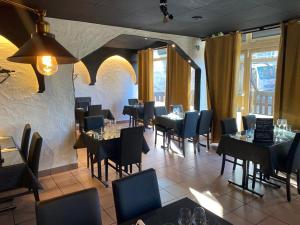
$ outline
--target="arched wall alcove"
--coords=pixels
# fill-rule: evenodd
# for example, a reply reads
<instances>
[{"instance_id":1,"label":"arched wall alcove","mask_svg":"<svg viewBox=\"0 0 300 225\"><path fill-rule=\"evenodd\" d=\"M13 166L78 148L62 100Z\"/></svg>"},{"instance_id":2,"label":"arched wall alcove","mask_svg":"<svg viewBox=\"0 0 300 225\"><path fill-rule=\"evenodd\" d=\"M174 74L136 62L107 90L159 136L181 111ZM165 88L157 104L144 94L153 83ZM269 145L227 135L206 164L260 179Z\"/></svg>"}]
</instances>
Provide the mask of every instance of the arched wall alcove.
<instances>
[{"instance_id":1,"label":"arched wall alcove","mask_svg":"<svg viewBox=\"0 0 300 225\"><path fill-rule=\"evenodd\" d=\"M87 85L83 82L78 82L81 80L77 78L74 83L75 89L75 93L76 97L83 97L90 96L92 99L92 104L102 104L103 108L110 109L117 120L126 120L127 118L123 116L122 112L123 110L123 106L128 104L128 98L137 98L138 94L138 88L136 84L136 79L137 79L135 71L130 62L125 58L118 55L114 55L104 60L97 70L96 75L96 83L92 86Z\"/></svg>"},{"instance_id":2,"label":"arched wall alcove","mask_svg":"<svg viewBox=\"0 0 300 225\"><path fill-rule=\"evenodd\" d=\"M78 82L83 83L87 85L91 84L90 83L90 74L87 68L83 62L81 61L80 61L74 64L74 70L73 75L74 83Z\"/></svg>"}]
</instances>

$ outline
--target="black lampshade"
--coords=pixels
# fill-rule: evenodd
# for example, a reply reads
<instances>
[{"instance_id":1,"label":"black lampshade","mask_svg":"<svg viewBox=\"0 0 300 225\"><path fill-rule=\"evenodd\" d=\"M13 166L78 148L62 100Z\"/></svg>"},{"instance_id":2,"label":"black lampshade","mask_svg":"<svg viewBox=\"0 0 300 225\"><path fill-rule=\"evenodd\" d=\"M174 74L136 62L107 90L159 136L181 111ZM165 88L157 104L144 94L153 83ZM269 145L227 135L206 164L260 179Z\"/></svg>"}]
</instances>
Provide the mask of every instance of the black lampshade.
<instances>
[{"instance_id":1,"label":"black lampshade","mask_svg":"<svg viewBox=\"0 0 300 225\"><path fill-rule=\"evenodd\" d=\"M29 64L36 63L37 56L42 56L49 55L57 58L56 59L58 64L72 64L80 61L75 57L58 42L55 40L55 36L50 33L34 33L31 38L31 39L26 42L13 56L7 58L10 62L24 63Z\"/></svg>"}]
</instances>

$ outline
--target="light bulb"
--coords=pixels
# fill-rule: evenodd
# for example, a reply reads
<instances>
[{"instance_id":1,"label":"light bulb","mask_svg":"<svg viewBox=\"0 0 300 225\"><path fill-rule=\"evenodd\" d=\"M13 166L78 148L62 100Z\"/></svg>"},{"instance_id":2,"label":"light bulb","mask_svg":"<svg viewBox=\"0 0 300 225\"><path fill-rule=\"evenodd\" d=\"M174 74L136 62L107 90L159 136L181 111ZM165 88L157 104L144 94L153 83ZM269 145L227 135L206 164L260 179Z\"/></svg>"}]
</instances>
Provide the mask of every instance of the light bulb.
<instances>
[{"instance_id":1,"label":"light bulb","mask_svg":"<svg viewBox=\"0 0 300 225\"><path fill-rule=\"evenodd\" d=\"M58 69L58 66L56 58L52 56L37 56L37 64L36 64L38 72L41 74L48 76L50 76L56 73Z\"/></svg>"}]
</instances>

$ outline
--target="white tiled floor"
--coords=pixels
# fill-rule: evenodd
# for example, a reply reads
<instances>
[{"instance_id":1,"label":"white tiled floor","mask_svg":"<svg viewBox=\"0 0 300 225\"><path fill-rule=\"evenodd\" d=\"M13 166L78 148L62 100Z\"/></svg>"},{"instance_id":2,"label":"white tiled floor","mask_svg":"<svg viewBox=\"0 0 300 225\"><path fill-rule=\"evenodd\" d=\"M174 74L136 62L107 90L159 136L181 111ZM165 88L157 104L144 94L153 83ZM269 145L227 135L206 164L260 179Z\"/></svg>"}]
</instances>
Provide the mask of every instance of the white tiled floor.
<instances>
[{"instance_id":1,"label":"white tiled floor","mask_svg":"<svg viewBox=\"0 0 300 225\"><path fill-rule=\"evenodd\" d=\"M172 202L184 197L189 197L198 202L203 206L234 224L242 225L245 224L275 225L286 224L300 224L300 199L295 188L292 191L292 203L286 201L285 187L283 186L279 189L275 189L269 186L257 185L257 190L265 192L264 198L260 198L251 194L244 192L239 189L228 184L228 178L240 181L241 175L240 167L232 174L232 166L227 162L224 176L220 176L221 157L215 153L213 148L209 151L202 147L201 152L194 155L191 143L186 142L186 157L184 158L178 153L165 151L160 148L161 142L159 137L157 147L154 146L154 132L151 130L147 130L145 136L149 145L152 149L147 155L143 155L143 169L150 168L155 168L158 175L161 198L164 205ZM39 178L44 188L40 193L42 200L51 198L90 187L97 187L100 200L103 225L108 225L116 223L112 191L111 187L105 188L98 180L90 178L90 173L86 166L86 156L85 149L80 149L78 152L79 157L78 161L79 165L78 169L50 176ZM35 224L34 199L32 195L16 198L17 209L11 212L4 213L0 214L0 225L6 225L17 224L28 225ZM116 173L110 169L109 174L110 180L116 179ZM176 145L172 144L175 151L176 151Z\"/></svg>"}]
</instances>

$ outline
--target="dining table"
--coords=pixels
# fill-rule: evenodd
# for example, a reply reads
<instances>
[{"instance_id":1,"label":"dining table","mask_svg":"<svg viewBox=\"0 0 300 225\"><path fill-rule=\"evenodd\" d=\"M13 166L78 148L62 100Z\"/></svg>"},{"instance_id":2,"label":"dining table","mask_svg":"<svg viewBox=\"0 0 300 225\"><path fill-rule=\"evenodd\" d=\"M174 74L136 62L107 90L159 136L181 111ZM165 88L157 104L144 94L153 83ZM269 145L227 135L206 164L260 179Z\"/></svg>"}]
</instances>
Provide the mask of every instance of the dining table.
<instances>
[{"instance_id":1,"label":"dining table","mask_svg":"<svg viewBox=\"0 0 300 225\"><path fill-rule=\"evenodd\" d=\"M147 225L155 225L174 224L174 225L178 224L179 215L180 209L185 208L189 208L193 213L193 209L200 206L199 204L188 198L184 198L172 203L165 206L149 212L142 215L137 218L132 219L120 224L121 225L129 225L136 224L137 220L141 220ZM207 221L207 225L232 225L231 223L227 221L210 211L204 208Z\"/></svg>"},{"instance_id":2,"label":"dining table","mask_svg":"<svg viewBox=\"0 0 300 225\"><path fill-rule=\"evenodd\" d=\"M134 126L136 125L135 120L136 122L139 118L143 118L144 112L144 105L142 104L137 104L135 105L125 105L123 109L123 115L128 115L130 118L129 122L129 126Z\"/></svg>"},{"instance_id":3,"label":"dining table","mask_svg":"<svg viewBox=\"0 0 300 225\"><path fill-rule=\"evenodd\" d=\"M39 201L39 195L38 190L41 186L38 180L32 172L28 165L26 161L17 147L13 138L14 137L0 137L0 159L1 157L0 164L0 193L10 191L21 188L26 188L28 191L10 196L6 196L0 199L0 203L3 202L9 201L15 197L26 194L33 193L36 201ZM8 208L0 209L0 211L5 211L12 208L10 207Z\"/></svg>"},{"instance_id":4,"label":"dining table","mask_svg":"<svg viewBox=\"0 0 300 225\"><path fill-rule=\"evenodd\" d=\"M175 131L179 131L183 125L184 121L184 113L180 113L176 114L174 113L169 113L169 114L158 116L155 117L155 124L157 124L161 126L165 127L168 129L172 129Z\"/></svg>"},{"instance_id":5,"label":"dining table","mask_svg":"<svg viewBox=\"0 0 300 225\"><path fill-rule=\"evenodd\" d=\"M223 135L220 140L217 150L218 155L223 155L223 157L230 156L238 159L243 160L243 169L242 184L238 184L230 180L229 183L236 185L261 197L264 195L253 190L248 188L248 184L249 172L248 170L250 162L260 166L260 170L267 178L275 173L275 169L279 163L282 155L286 155L289 150L294 138L295 133L282 130L276 130L273 141L271 142L256 142L254 138L254 131L250 132L238 132L234 134Z\"/></svg>"},{"instance_id":6,"label":"dining table","mask_svg":"<svg viewBox=\"0 0 300 225\"><path fill-rule=\"evenodd\" d=\"M79 137L74 146L74 149L83 148L87 148L87 153L88 153L91 166L91 175L99 180L106 187L108 187L108 171L105 167L105 178L103 181L102 176L101 166L101 161L103 160L107 161L109 157L114 157L117 153L120 147L121 141L120 137L121 129L126 128L124 125L116 124L109 124L102 130L93 130L86 132L81 132ZM150 150L145 138L143 137L142 153L147 154ZM93 163L97 162L98 166L98 176L95 176L94 172Z\"/></svg>"}]
</instances>

